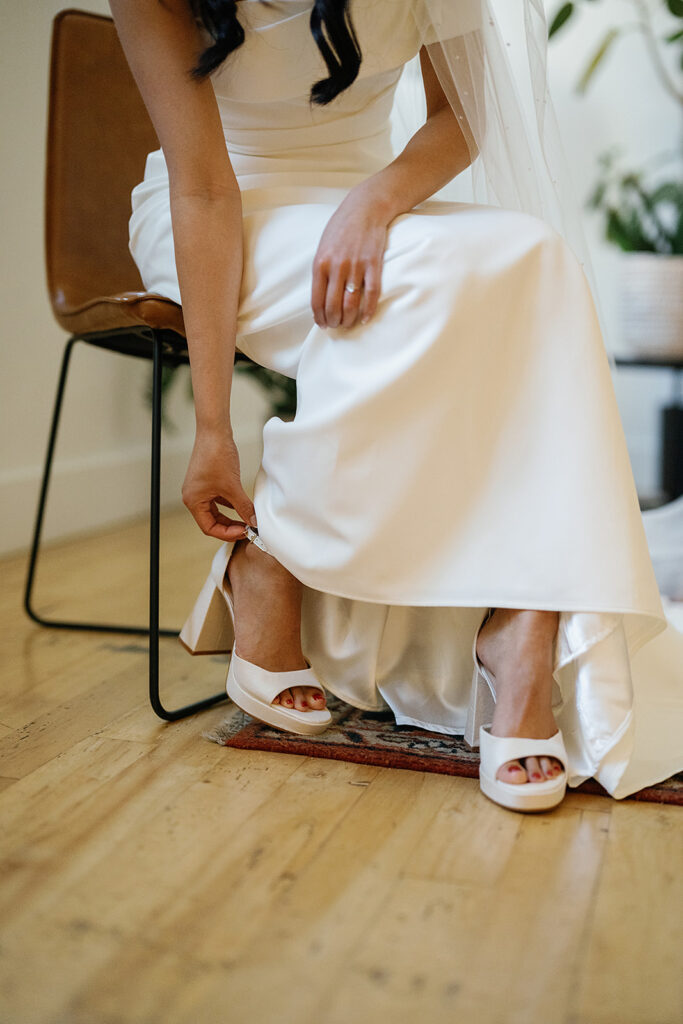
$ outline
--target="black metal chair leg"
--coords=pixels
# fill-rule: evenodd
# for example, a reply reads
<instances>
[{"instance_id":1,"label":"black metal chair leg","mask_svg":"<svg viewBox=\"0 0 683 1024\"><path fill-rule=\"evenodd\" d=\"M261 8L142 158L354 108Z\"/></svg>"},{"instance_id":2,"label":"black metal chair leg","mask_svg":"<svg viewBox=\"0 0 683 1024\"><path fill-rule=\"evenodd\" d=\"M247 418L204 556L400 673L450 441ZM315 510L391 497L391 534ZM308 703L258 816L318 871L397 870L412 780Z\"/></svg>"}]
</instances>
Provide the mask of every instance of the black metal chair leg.
<instances>
[{"instance_id":1,"label":"black metal chair leg","mask_svg":"<svg viewBox=\"0 0 683 1024\"><path fill-rule=\"evenodd\" d=\"M77 339L73 337L68 340L64 350L54 406L48 443L34 528L24 595L24 608L30 618L41 625L51 625L52 623L38 615L33 609L31 601L43 524L46 501L50 481L53 458L61 413L63 398L73 345Z\"/></svg>"},{"instance_id":2,"label":"black metal chair leg","mask_svg":"<svg viewBox=\"0 0 683 1024\"><path fill-rule=\"evenodd\" d=\"M49 619L37 613L32 604L33 590L40 551L40 547L53 461L71 357L75 343L81 339L77 336L72 336L67 342L63 355L55 400L34 528L24 594L24 608L29 617L40 625L54 628L134 635L147 635L148 627L66 620ZM161 635L176 636L177 631L165 629L160 631Z\"/></svg>"},{"instance_id":3,"label":"black metal chair leg","mask_svg":"<svg viewBox=\"0 0 683 1024\"><path fill-rule=\"evenodd\" d=\"M165 709L160 699L159 686L159 561L160 535L160 482L163 354L161 341L154 331L153 351L152 427L151 452L150 523L149 628L149 695L152 708L161 719L172 721L185 717L227 699L227 695L224 690L205 699L174 710Z\"/></svg>"}]
</instances>

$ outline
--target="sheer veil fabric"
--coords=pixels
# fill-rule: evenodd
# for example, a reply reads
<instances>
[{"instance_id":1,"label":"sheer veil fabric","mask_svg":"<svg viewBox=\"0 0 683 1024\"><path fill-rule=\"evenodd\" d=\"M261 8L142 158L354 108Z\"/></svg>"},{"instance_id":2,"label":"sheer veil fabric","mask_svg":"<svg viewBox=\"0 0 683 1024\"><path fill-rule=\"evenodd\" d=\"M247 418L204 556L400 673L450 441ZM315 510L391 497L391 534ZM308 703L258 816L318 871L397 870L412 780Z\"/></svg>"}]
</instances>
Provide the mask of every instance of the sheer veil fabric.
<instances>
[{"instance_id":1,"label":"sheer veil fabric","mask_svg":"<svg viewBox=\"0 0 683 1024\"><path fill-rule=\"evenodd\" d=\"M514 21L519 31L512 39L502 27L491 0L415 0L414 11L418 31L467 143L471 158L471 201L529 213L546 221L564 238L583 267L592 292L599 320L603 321L592 262L548 84L547 63L547 23L542 0L511 0L518 13ZM411 133L419 126L419 103L407 102L400 114ZM508 53L511 46L525 50L515 75ZM606 349L611 368L615 369L614 359ZM525 107L522 89L531 98Z\"/></svg>"}]
</instances>

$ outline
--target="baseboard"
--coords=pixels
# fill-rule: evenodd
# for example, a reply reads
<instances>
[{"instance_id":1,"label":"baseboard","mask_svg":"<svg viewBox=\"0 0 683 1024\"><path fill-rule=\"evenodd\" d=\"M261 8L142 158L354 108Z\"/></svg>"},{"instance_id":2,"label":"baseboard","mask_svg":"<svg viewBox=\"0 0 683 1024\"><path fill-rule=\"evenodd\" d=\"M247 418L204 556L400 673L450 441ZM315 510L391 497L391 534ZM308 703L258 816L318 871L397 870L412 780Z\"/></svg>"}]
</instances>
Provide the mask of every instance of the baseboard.
<instances>
[{"instance_id":1,"label":"baseboard","mask_svg":"<svg viewBox=\"0 0 683 1024\"><path fill-rule=\"evenodd\" d=\"M149 513L150 455L148 445L139 445L128 449L55 462L42 538L47 542L68 539L82 533L113 526L120 522ZM0 533L0 555L14 554L27 549L30 545L43 467L33 466L0 474L0 507L2 511L2 529ZM191 439L164 439L162 456L161 495L162 506L180 505L181 488L191 449ZM244 489L250 489L261 458L260 438L242 438L239 446Z\"/></svg>"}]
</instances>

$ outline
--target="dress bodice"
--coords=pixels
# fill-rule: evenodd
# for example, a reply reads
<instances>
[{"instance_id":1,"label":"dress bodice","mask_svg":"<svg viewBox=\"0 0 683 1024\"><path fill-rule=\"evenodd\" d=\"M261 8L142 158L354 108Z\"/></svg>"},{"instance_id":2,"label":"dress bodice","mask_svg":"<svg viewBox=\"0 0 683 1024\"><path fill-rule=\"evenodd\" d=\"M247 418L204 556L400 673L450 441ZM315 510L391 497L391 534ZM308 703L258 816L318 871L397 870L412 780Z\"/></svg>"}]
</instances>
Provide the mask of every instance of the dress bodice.
<instances>
[{"instance_id":1,"label":"dress bodice","mask_svg":"<svg viewBox=\"0 0 683 1024\"><path fill-rule=\"evenodd\" d=\"M363 56L357 80L327 105L311 104L309 98L311 85L329 74L310 29L311 0L243 0L238 5L238 16L245 31L245 42L231 54L212 77L225 131L230 141L253 146L260 151L279 148L278 133L317 128L320 141L341 141L382 124L390 111L393 92L404 64L418 52L419 40L409 0L351 1L351 14Z\"/></svg>"},{"instance_id":2,"label":"dress bodice","mask_svg":"<svg viewBox=\"0 0 683 1024\"><path fill-rule=\"evenodd\" d=\"M379 169L392 159L390 119L394 93L404 65L419 51L419 40L410 0L352 0L351 14L363 57L357 79L328 105L310 103L311 85L329 74L310 29L311 0L240 0L237 13L246 33L244 43L211 75L228 149L242 188L267 183L275 173L283 185L298 173L333 174L341 183L350 173L364 176Z\"/></svg>"}]
</instances>

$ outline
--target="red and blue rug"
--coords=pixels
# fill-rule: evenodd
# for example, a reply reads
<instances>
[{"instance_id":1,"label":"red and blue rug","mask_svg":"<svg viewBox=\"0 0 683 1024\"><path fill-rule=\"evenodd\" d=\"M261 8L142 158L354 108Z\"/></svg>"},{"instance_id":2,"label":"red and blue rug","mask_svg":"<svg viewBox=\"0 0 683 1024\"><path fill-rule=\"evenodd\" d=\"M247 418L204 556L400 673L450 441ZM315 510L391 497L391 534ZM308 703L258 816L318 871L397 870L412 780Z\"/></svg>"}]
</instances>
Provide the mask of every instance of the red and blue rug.
<instances>
[{"instance_id":1,"label":"red and blue rug","mask_svg":"<svg viewBox=\"0 0 683 1024\"><path fill-rule=\"evenodd\" d=\"M327 692L327 705L334 720L324 733L310 738L274 729L252 718L236 707L214 730L202 734L208 739L225 746L246 749L262 750L341 760L384 767L432 772L478 779L479 755L468 748L461 736L451 736L404 725L395 725L393 711L369 712L355 708ZM683 772L662 782L635 793L624 799L683 805ZM601 795L612 799L605 789L593 778L570 791Z\"/></svg>"}]
</instances>

